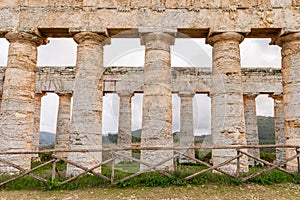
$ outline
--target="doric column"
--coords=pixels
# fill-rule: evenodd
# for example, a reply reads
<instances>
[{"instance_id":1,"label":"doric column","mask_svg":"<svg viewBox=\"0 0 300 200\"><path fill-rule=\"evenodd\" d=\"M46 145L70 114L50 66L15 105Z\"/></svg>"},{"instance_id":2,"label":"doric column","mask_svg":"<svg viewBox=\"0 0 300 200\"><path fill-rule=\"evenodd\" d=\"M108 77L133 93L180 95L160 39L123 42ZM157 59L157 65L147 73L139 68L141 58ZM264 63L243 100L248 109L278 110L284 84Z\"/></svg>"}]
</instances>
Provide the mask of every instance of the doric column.
<instances>
[{"instance_id":1,"label":"doric column","mask_svg":"<svg viewBox=\"0 0 300 200\"><path fill-rule=\"evenodd\" d=\"M71 100L72 94L58 94L59 98L59 102L57 119L56 136L55 149L64 150L68 150L70 141L70 118L71 104ZM60 152L62 153L56 153L56 155L63 158L67 158L69 153L65 152Z\"/></svg>"},{"instance_id":2,"label":"doric column","mask_svg":"<svg viewBox=\"0 0 300 200\"><path fill-rule=\"evenodd\" d=\"M144 73L144 85L142 129L141 140L141 146L144 147L154 146L161 147L173 147L172 124L172 101L171 78L170 46L170 45L174 44L175 37L171 34L160 32L153 32L151 33L145 33L141 35L142 44L146 46ZM148 163L153 164L159 163L173 156L173 151L169 150L149 151L145 150L141 152L141 160ZM173 160L171 160L159 166L160 168L167 169L172 171L174 169ZM141 170L148 168L141 164Z\"/></svg>"},{"instance_id":3,"label":"doric column","mask_svg":"<svg viewBox=\"0 0 300 200\"><path fill-rule=\"evenodd\" d=\"M287 145L300 145L300 112L298 112L300 109L300 86L299 88L300 80L299 72L300 60L300 33L290 33L292 34L285 35L277 39L276 44L282 47L282 72L283 90L284 120L285 127L284 128L286 140ZM298 170L297 159L295 159L289 162L288 162L286 166L288 171L295 172ZM287 157L290 157L296 154L296 151L293 149L287 149L286 154Z\"/></svg>"},{"instance_id":4,"label":"doric column","mask_svg":"<svg viewBox=\"0 0 300 200\"><path fill-rule=\"evenodd\" d=\"M74 35L74 40L78 43L77 52L77 65L75 81L75 85L73 93L73 104L71 124L70 147L72 149L102 149L102 112L103 90L103 73L104 69L103 64L103 47L107 38L105 36L89 32L82 32ZM88 168L90 168L102 162L102 152L91 152L87 153L68 153L68 159ZM71 165L68 165L67 170L67 175L75 175L83 171L82 170ZM98 168L94 171L101 172L101 168Z\"/></svg>"},{"instance_id":5,"label":"doric column","mask_svg":"<svg viewBox=\"0 0 300 200\"><path fill-rule=\"evenodd\" d=\"M285 145L286 143L286 139L284 133L284 115L283 96L281 95L271 95L271 96L274 100L274 118L275 136L275 143L278 145ZM285 149L283 148L276 148L276 160L278 163L286 160L286 156Z\"/></svg>"},{"instance_id":6,"label":"doric column","mask_svg":"<svg viewBox=\"0 0 300 200\"><path fill-rule=\"evenodd\" d=\"M244 109L245 115L246 135L246 140L248 145L258 145L259 143L258 130L257 118L256 111L256 104L255 99L257 95L244 95ZM260 158L260 149L258 148L256 149L248 149L248 153L258 158ZM249 163L248 164L252 166L253 166L258 162L250 157L248 160Z\"/></svg>"},{"instance_id":7,"label":"doric column","mask_svg":"<svg viewBox=\"0 0 300 200\"><path fill-rule=\"evenodd\" d=\"M34 34L22 32L19 33L9 32L5 36L10 43L9 49L8 62L5 73L5 78L3 88L2 105L0 127L0 151L18 151L29 150L32 142L32 134L34 130L35 93L36 79L37 46L47 43L45 39ZM12 155L8 156L1 156L18 165L25 169L30 169L31 155ZM14 168L6 167L1 167L0 172L4 172L13 173L18 171Z\"/></svg>"},{"instance_id":8,"label":"doric column","mask_svg":"<svg viewBox=\"0 0 300 200\"><path fill-rule=\"evenodd\" d=\"M118 142L118 147L127 147L131 146L132 137L131 130L131 116L132 118L131 110L131 100L132 94L127 94L119 93L120 100L119 109L119 120L118 135L118 139L117 144ZM120 151L120 153L125 154L123 155L131 156L131 151ZM129 159L121 158L121 157L116 161L120 162L121 161L127 160Z\"/></svg>"},{"instance_id":9,"label":"doric column","mask_svg":"<svg viewBox=\"0 0 300 200\"><path fill-rule=\"evenodd\" d=\"M210 36L206 42L213 46L213 57L212 80L211 96L212 98L212 137L214 146L218 146L241 145L246 144L244 111L240 60L240 52L239 45L244 39L243 35L233 32L229 32ZM228 150L221 149L223 150L213 150L212 155L213 164L217 165L237 155L236 150L226 149ZM232 174L236 172L236 160L230 164L221 168ZM241 171L248 171L248 163L246 157L241 157Z\"/></svg>"},{"instance_id":10,"label":"doric column","mask_svg":"<svg viewBox=\"0 0 300 200\"><path fill-rule=\"evenodd\" d=\"M39 147L40 131L40 124L41 106L41 100L44 95L44 93L36 93L35 96L35 101L34 118L34 129L32 137L32 145L31 150L35 151L39 151ZM39 160L38 154L34 154L33 156L32 154L32 159L35 160Z\"/></svg>"},{"instance_id":11,"label":"doric column","mask_svg":"<svg viewBox=\"0 0 300 200\"><path fill-rule=\"evenodd\" d=\"M180 114L180 148L187 148L184 150L182 152L194 158L195 156L195 152L193 149L187 150L188 147L194 146L194 136L193 115L193 98L194 94L192 93L179 93L180 99L181 99ZM179 162L190 162L191 160L185 157L181 157Z\"/></svg>"}]
</instances>

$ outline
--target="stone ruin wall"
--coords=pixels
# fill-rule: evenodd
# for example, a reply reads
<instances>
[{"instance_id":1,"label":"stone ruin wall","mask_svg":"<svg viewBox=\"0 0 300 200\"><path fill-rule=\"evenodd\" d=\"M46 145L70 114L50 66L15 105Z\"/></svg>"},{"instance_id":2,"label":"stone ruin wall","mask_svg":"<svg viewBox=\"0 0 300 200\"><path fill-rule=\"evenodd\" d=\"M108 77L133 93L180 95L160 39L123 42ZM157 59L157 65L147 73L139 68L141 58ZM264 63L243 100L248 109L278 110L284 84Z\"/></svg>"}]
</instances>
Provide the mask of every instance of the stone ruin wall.
<instances>
[{"instance_id":1,"label":"stone ruin wall","mask_svg":"<svg viewBox=\"0 0 300 200\"><path fill-rule=\"evenodd\" d=\"M24 31L31 32L38 31L43 35L49 37L70 37L75 33L83 31L87 31L107 33L109 36L126 37L139 37L139 32L146 28L154 28L161 27L184 34L188 37L206 37L217 32L224 32L231 31L243 33L247 33L247 37L273 37L279 34L281 29L285 32L294 32L298 30L300 20L299 11L300 4L299 0L245 0L241 1L229 0L201 1L203 0L155 0L149 1L125 0L68 0L57 1L39 0L2 0L0 7L0 35L4 36L8 31Z\"/></svg>"},{"instance_id":2,"label":"stone ruin wall","mask_svg":"<svg viewBox=\"0 0 300 200\"><path fill-rule=\"evenodd\" d=\"M281 81L282 77L280 69L272 68L243 68L242 72L243 90L243 94L248 95L269 94L282 95L282 86ZM131 93L143 93L143 67L106 67L104 74L103 93L121 93L127 91ZM75 67L54 67L38 67L36 82L36 88L35 90L37 94L49 92L59 94L72 94L74 86L75 76ZM172 93L176 93L178 94L189 90L196 94L199 93L209 94L211 86L211 68L189 67L172 67ZM3 87L3 82L5 71L5 67L0 67L0 95L2 95Z\"/></svg>"},{"instance_id":3,"label":"stone ruin wall","mask_svg":"<svg viewBox=\"0 0 300 200\"><path fill-rule=\"evenodd\" d=\"M188 104L194 92L209 92L212 99L212 130L214 145L221 145L220 141L226 141L225 145L244 144L248 141L253 142L253 138L248 139L245 132L252 132L248 117L253 115L253 97L263 89L265 93L272 93L276 103L281 109L275 109L282 117L284 109L284 118L280 118L280 124L284 120L286 144L296 145L300 143L299 128L300 120L299 107L300 103L298 82L300 82L298 74L300 55L300 0L216 0L212 1L194 0L154 0L148 1L126 0L62 0L58 1L40 0L2 0L0 7L0 37L5 37L10 43L8 62L3 88L0 128L1 141L13 141L19 137L14 148L8 146L9 142L1 142L0 150L32 149L32 137L31 133L38 122L34 116L39 112L33 102L41 99L42 91L46 88L59 94L62 98L70 102L70 96L65 96L72 87L74 102L73 116L87 116L87 122L73 118L69 124L71 137L70 147L84 148L92 146L86 139L93 140L100 137L98 133L101 129L102 99L103 90L111 90L115 92L127 90L127 85L144 91L142 146L161 145L159 133L161 133L167 145L171 145L170 108L172 91L179 92L183 106ZM120 38L139 38L146 49L144 80L137 79L139 72L133 75L137 83L128 82L123 85L128 79L119 74L113 77L107 74L103 76L103 45L109 45L111 37ZM37 46L46 45L48 37L73 37L78 44L77 59L77 69L73 83L67 78L71 69L65 68L66 74L58 80L61 75L55 73L49 74L47 70L56 70L44 68L48 73L36 73ZM282 87L279 82L280 78L270 72L262 76L260 72L241 71L239 45L245 38L271 38L271 44L282 47ZM190 76L194 69L176 70L170 71L170 48L176 38L206 38L206 42L213 47L213 69L211 75L205 73L198 76ZM213 165L219 164L227 156L234 155L235 151L227 152L213 151ZM29 167L30 158L22 159L17 156L12 159L25 168ZM87 156L83 164L89 167L102 161ZM296 159L287 164L287 170L296 171ZM79 154L68 156L73 162L82 160ZM222 168L231 174L237 169L233 166ZM243 159L241 169L247 171L247 161ZM149 158L157 156L155 153L141 158L152 162ZM151 124L156 120L159 124L153 132ZM69 117L66 112L58 117L65 120ZM75 169L68 169L69 174L80 173ZM287 156L295 155L294 151L287 151ZM224 127L219 125L220 118L224 120ZM81 131L82 127L86 128L88 135ZM63 103L62 111L70 104ZM183 110L190 110L189 106L184 106ZM172 164L168 163L166 167L173 168ZM104 89L101 82L105 79ZM258 78L265 81L257 82ZM13 135L18 130L19 135ZM167 153L161 159L168 157ZM122 85L119 79L115 80L119 75ZM154 101L161 102L154 105ZM36 81L45 79L45 82ZM131 105L127 102L122 105ZM21 88L19 83L24 83ZM189 120L184 120L186 125ZM247 84L241 83L247 80ZM93 156L99 158L98 154Z\"/></svg>"}]
</instances>

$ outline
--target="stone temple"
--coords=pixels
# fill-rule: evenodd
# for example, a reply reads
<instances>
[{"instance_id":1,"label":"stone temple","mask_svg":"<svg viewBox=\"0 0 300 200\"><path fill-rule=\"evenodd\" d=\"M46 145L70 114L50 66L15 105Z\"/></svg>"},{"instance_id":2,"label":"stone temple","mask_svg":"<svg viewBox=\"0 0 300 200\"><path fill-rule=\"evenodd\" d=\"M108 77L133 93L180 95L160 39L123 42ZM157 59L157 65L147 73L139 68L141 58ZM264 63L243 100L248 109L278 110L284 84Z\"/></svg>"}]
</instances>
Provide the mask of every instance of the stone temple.
<instances>
[{"instance_id":1,"label":"stone temple","mask_svg":"<svg viewBox=\"0 0 300 200\"><path fill-rule=\"evenodd\" d=\"M56 149L102 149L102 96L109 92L117 93L120 97L119 146L130 146L131 118L131 97L136 93L143 93L143 109L141 147L173 147L172 128L172 93L179 94L181 101L181 131L180 147L187 148L193 143L193 118L192 97L199 92L211 96L211 118L213 146L221 146L258 144L255 99L258 94L269 94L274 100L276 144L300 145L300 139L300 32L300 0L153 0L149 1L141 0L2 0L0 6L0 36L10 42L7 66L0 68L0 107L1 111L0 126L0 151L36 151L38 147L39 119L42 96L47 92L53 92L59 95L59 107L56 142ZM245 38L271 38L271 45L279 45L282 49L282 69L241 69L239 46ZM212 69L171 67L170 47L174 45L175 39L183 36L191 38L205 38L207 43L213 47ZM145 46L145 62L143 68L121 67L103 68L103 47L110 44L110 38L140 38L141 44ZM48 37L61 38L72 37L78 45L76 67L37 67L37 47L48 44ZM173 154L172 150L156 151L142 150L140 160L153 164L166 161L159 167L170 170L174 169L173 161L169 159ZM102 161L102 152L76 153L59 153L60 156L90 168ZM31 155L0 155L25 169L30 169ZM212 164L216 165L237 154L236 150L213 150ZM277 159L282 160L295 154L294 150L277 149ZM287 163L287 170L297 172L297 162L295 158ZM241 171L248 171L248 166L252 161L241 157ZM236 173L236 164L232 163L221 168L229 173ZM15 173L16 169L0 164L0 172ZM74 175L81 172L78 168L69 165L67 171L68 175ZM249 148L248 153L258 156L260 151ZM73 97L72 118L70 114L71 97ZM186 151L192 156L192 151Z\"/></svg>"}]
</instances>

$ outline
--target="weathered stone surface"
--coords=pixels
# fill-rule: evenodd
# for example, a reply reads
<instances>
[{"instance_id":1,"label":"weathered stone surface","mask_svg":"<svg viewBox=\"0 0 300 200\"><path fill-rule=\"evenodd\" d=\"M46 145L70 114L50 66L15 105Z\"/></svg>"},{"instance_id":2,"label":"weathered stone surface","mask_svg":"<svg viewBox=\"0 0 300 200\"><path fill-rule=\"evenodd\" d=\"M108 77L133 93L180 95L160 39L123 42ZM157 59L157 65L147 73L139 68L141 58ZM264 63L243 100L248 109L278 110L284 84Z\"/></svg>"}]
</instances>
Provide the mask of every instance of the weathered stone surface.
<instances>
[{"instance_id":1,"label":"weathered stone surface","mask_svg":"<svg viewBox=\"0 0 300 200\"><path fill-rule=\"evenodd\" d=\"M142 124L141 145L143 147L151 146L164 147L173 147L172 122L172 100L171 77L170 47L174 42L175 37L170 34L161 32L153 32L151 33L143 33L141 39L146 48L145 57L144 75L143 118ZM163 151L159 150L155 151L147 151L143 150L141 153L141 160L150 164L156 164L173 157L173 151ZM171 159L158 167L160 168L165 168L169 170L174 170L173 159ZM144 170L148 168L144 165L141 165L140 170Z\"/></svg>"},{"instance_id":2,"label":"weathered stone surface","mask_svg":"<svg viewBox=\"0 0 300 200\"><path fill-rule=\"evenodd\" d=\"M259 143L258 130L257 120L256 109L256 104L255 99L257 95L253 94L251 95L244 95L244 109L245 115L246 135L246 140L248 145L258 145ZM260 149L248 149L248 153L258 158L260 158ZM248 160L248 164L254 167L257 162L257 160L252 159L254 158L249 158Z\"/></svg>"},{"instance_id":3,"label":"weathered stone surface","mask_svg":"<svg viewBox=\"0 0 300 200\"><path fill-rule=\"evenodd\" d=\"M194 146L194 139L193 110L193 98L194 94L182 93L179 94L181 100L180 109L180 148L185 148L185 150L182 150L183 153L193 158L195 157L195 151L192 149L186 149L193 146ZM185 157L180 157L180 162L189 162L192 160Z\"/></svg>"},{"instance_id":4,"label":"weathered stone surface","mask_svg":"<svg viewBox=\"0 0 300 200\"><path fill-rule=\"evenodd\" d=\"M106 37L95 33L87 32L82 32L74 35L74 40L78 43L77 52L77 65L75 83L73 97L73 105L71 123L70 149L102 149L102 116L103 74L104 69L103 66L103 47L105 44ZM68 153L68 159L86 167L90 168L102 162L102 152L89 152L87 153ZM82 170L71 165L67 165L67 175L76 175L83 171ZM95 171L101 172L101 168L97 168Z\"/></svg>"},{"instance_id":5,"label":"weathered stone surface","mask_svg":"<svg viewBox=\"0 0 300 200\"><path fill-rule=\"evenodd\" d=\"M0 123L0 151L7 151L31 150L32 140L32 134L34 130L35 94L36 69L37 53L37 47L40 45L46 43L44 39L34 34L26 33L22 32L18 33L11 32L6 34L6 39L10 42L8 60L3 86L2 105ZM30 167L31 155L10 155L8 156L1 156L2 158L6 158L25 169L29 169ZM14 168L4 166L0 166L0 173L2 172L13 173L18 171Z\"/></svg>"},{"instance_id":6,"label":"weathered stone surface","mask_svg":"<svg viewBox=\"0 0 300 200\"><path fill-rule=\"evenodd\" d=\"M56 138L55 145L55 149L58 150L67 150L69 149L70 137L70 125L71 101L72 95L70 94L58 94L59 96L59 103L57 119ZM57 152L56 155L63 158L67 158L69 153L65 152Z\"/></svg>"},{"instance_id":7,"label":"weathered stone surface","mask_svg":"<svg viewBox=\"0 0 300 200\"><path fill-rule=\"evenodd\" d=\"M14 0L14 1L7 0L1 1L0 10L0 28L1 32L6 32L14 30L17 26L18 30L32 30L37 27L41 29L46 36L65 36L70 37L69 28L78 30L95 31L107 26L112 36L126 30L132 30L132 36L139 37L138 28L142 26L145 27L167 27L178 28L180 32L187 34L194 37L199 36L205 37L209 30L213 32L218 32L231 31L249 33L249 37L257 36L270 37L270 34L274 36L280 32L280 27L284 27L288 31L296 30L299 28L300 16L298 8L299 4L298 0L260 0L252 1L248 0L238 1L228 1L224 0L212 1L193 0L189 1L172 0L156 1L144 1L132 0L128 1L120 0L116 1L104 0L84 0L54 1L38 0L22 1ZM51 29L56 29L56 31L51 31Z\"/></svg>"},{"instance_id":8,"label":"weathered stone surface","mask_svg":"<svg viewBox=\"0 0 300 200\"><path fill-rule=\"evenodd\" d=\"M44 93L36 93L35 96L34 120L34 130L32 135L28 134L30 139L31 137L32 139L32 146L30 149L34 151L39 151L39 147L40 129L40 124L41 106L41 100L44 95ZM35 155L31 155L33 160L39 160L38 154L33 154Z\"/></svg>"},{"instance_id":9,"label":"weathered stone surface","mask_svg":"<svg viewBox=\"0 0 300 200\"><path fill-rule=\"evenodd\" d=\"M240 34L231 32L214 35L208 38L207 42L213 46L213 57L212 80L211 96L212 100L211 125L212 129L211 130L213 143L215 146L238 145L246 144L245 123L242 86L239 43L243 41L244 37ZM237 155L236 150L226 149L228 150L212 150L212 156L213 164L217 165L228 159ZM221 168L233 174L236 172L236 160ZM241 171L248 172L248 163L246 157L241 157Z\"/></svg>"},{"instance_id":10,"label":"weathered stone surface","mask_svg":"<svg viewBox=\"0 0 300 200\"><path fill-rule=\"evenodd\" d=\"M281 37L277 39L276 43L282 47L282 76L283 90L284 120L285 126L284 128L286 140L286 144L293 145L300 145L300 113L298 112L300 108L300 86L299 88L300 80L299 68L300 62L300 33L292 33ZM287 163L287 168L289 171L296 172L298 169L297 158ZM296 151L292 149L287 149L286 156L289 157L295 155Z\"/></svg>"},{"instance_id":11,"label":"weathered stone surface","mask_svg":"<svg viewBox=\"0 0 300 200\"><path fill-rule=\"evenodd\" d=\"M283 145L286 144L286 140L284 130L284 110L283 99L283 95L271 95L271 96L274 100L274 117L275 137L275 143L279 145ZM283 148L276 148L276 162L282 162L286 160L286 156L285 149Z\"/></svg>"},{"instance_id":12,"label":"weathered stone surface","mask_svg":"<svg viewBox=\"0 0 300 200\"><path fill-rule=\"evenodd\" d=\"M37 75L36 93L47 92L53 92L59 94L66 94L66 93L70 94L72 93L74 88L75 72L75 67L38 67L37 70L38 70Z\"/></svg>"},{"instance_id":13,"label":"weathered stone surface","mask_svg":"<svg viewBox=\"0 0 300 200\"><path fill-rule=\"evenodd\" d=\"M282 93L282 84L281 82L282 78L280 69L272 68L242 68L243 94L255 94L259 93L268 94L278 94ZM192 91L196 93L210 93L211 87L211 68L193 67L171 67L172 79L172 92L176 93L188 91ZM66 93L71 94L74 88L75 72L75 67L38 67L37 78L36 93L47 92L52 92L62 94ZM143 75L144 71L142 67L106 67L104 73L104 79L103 90L108 93L122 91L126 91L143 92ZM2 87L5 67L0 67L0 94L2 94Z\"/></svg>"},{"instance_id":14,"label":"weathered stone surface","mask_svg":"<svg viewBox=\"0 0 300 200\"><path fill-rule=\"evenodd\" d=\"M132 140L131 127L132 118L131 105L131 99L133 94L129 93L125 94L126 93L119 93L120 100L119 109L119 120L118 135L118 139L117 144L118 142L118 147L130 147L131 145ZM118 152L120 153L127 156L131 156L131 150L127 151L122 151ZM117 162L122 162L120 161L129 160L122 157L117 158Z\"/></svg>"}]
</instances>

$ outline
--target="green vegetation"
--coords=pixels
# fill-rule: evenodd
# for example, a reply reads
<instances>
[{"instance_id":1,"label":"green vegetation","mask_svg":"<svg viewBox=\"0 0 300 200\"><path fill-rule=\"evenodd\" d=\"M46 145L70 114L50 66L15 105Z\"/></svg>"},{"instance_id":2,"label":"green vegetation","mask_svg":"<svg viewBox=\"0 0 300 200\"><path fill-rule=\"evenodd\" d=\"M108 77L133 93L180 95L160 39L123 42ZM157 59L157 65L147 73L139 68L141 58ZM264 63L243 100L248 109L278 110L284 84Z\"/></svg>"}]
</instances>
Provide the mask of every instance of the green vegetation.
<instances>
[{"instance_id":1,"label":"green vegetation","mask_svg":"<svg viewBox=\"0 0 300 200\"><path fill-rule=\"evenodd\" d=\"M275 134L274 123L274 119L273 117L259 116L257 117L258 127L258 131L260 144L275 144Z\"/></svg>"},{"instance_id":2,"label":"green vegetation","mask_svg":"<svg viewBox=\"0 0 300 200\"><path fill-rule=\"evenodd\" d=\"M98 177L88 174L87 174L68 184L62 186L58 183L67 179L65 177L66 168L66 164L62 162L58 162L56 166L58 171L54 183L51 182L52 163L36 171L33 173L39 175L48 180L48 183L46 184L31 177L26 176L6 185L0 189L11 190L21 190L25 189L30 190L50 190L57 189L70 190L79 189L117 187L117 188L132 187L157 187L184 186L193 185L197 186L206 184L221 185L238 185L242 184L240 180L236 178L231 178L225 175L209 172L200 175L190 180L185 180L184 178L199 171L207 168L208 167L198 164L192 163L178 164L176 172L174 172L172 178L166 177L157 172L153 171L140 175L129 180L118 184L115 186L111 186L110 182L104 180ZM250 179L245 183L256 183L266 185L276 183L291 183L300 184L300 174L290 175L284 173L277 170L272 170L271 172L263 174L257 177ZM260 144L274 144L274 121L272 117L266 117L258 116L258 125ZM115 165L114 181L117 181L139 171L139 163L133 162L124 162ZM205 150L195 150L195 157L207 163L209 163L211 159L211 151ZM109 134L103 136L103 144L117 144L117 134ZM261 151L261 158L272 163L275 159L275 154L267 150ZM40 154L40 162L31 163L33 168L51 159L51 153ZM199 145L204 141L211 142L211 136L195 136L195 144ZM132 142L136 143L140 143L141 130L137 130L132 133ZM107 177L111 177L111 164L102 166L102 174ZM250 172L246 174L242 174L242 177L254 173L263 168L263 166L250 167ZM7 180L15 176L4 175L0 175L0 182ZM132 152L134 157L139 159L140 155L140 150L133 150ZM103 152L103 159L106 160L111 157L110 152ZM179 142L179 133L173 133L174 142ZM53 148L53 145L48 147L44 147L44 149Z\"/></svg>"},{"instance_id":3,"label":"green vegetation","mask_svg":"<svg viewBox=\"0 0 300 200\"><path fill-rule=\"evenodd\" d=\"M65 176L66 164L62 162L57 162L57 174L54 183L50 182L51 178L52 164L47 165L42 168L35 171L34 174L40 175L48 180L48 185L31 177L27 176L8 184L2 188L6 190L51 190L55 189L66 190L113 187L121 188L128 187L159 187L182 186L192 185L197 186L206 184L223 185L239 185L243 183L237 178L232 178L222 174L208 172L200 175L190 180L185 180L184 178L197 172L208 168L200 164L190 163L178 164L176 172L173 172L173 176L170 178L166 177L155 171L152 171L138 176L126 181L120 183L114 186L111 186L110 182L104 180L98 177L88 174L83 176L72 182L65 185L59 185L59 182L66 180ZM294 175L286 174L277 170L272 170L271 172L263 174L257 177L248 180L246 183L257 183L263 185L277 183L291 183L300 184L300 174ZM135 173L139 171L139 163L133 162L124 162L115 165L114 180L115 182ZM197 152L197 157L202 160L208 162L211 157L211 152L207 151ZM102 174L107 177L111 177L111 165L109 164L102 167ZM259 170L263 169L263 166L250 167L250 172L246 174L242 174L242 178ZM271 162L273 154L266 153L262 153L263 158ZM0 177L0 182L1 182L14 176L2 175ZM32 163L32 167L35 167L46 161L36 162ZM39 155L45 159L49 156L47 155Z\"/></svg>"}]
</instances>

